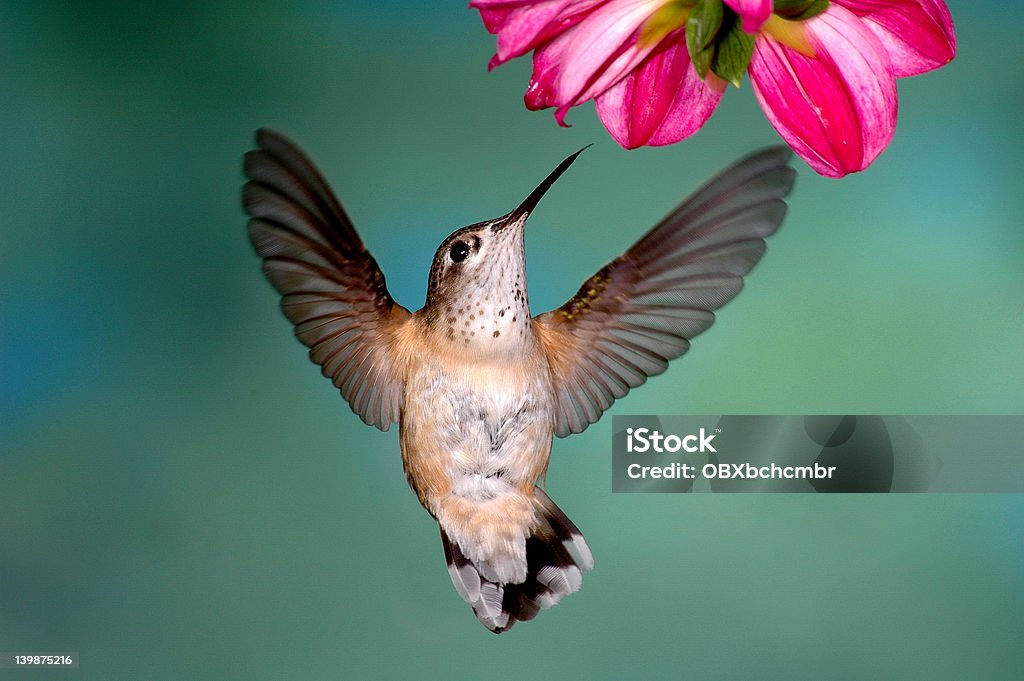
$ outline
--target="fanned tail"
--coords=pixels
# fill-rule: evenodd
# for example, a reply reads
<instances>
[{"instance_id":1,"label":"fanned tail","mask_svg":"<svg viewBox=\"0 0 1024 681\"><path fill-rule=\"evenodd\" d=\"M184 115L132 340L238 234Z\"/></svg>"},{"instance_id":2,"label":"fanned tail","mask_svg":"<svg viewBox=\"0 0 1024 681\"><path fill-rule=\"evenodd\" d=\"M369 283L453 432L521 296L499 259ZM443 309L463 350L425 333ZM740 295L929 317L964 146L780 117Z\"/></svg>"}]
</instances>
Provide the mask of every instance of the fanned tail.
<instances>
[{"instance_id":1,"label":"fanned tail","mask_svg":"<svg viewBox=\"0 0 1024 681\"><path fill-rule=\"evenodd\" d=\"M542 489L536 488L534 501L537 506L539 522L537 529L526 541L527 577L520 583L501 583L487 579L472 561L466 558L457 543L451 541L442 527L441 536L449 572L455 588L463 599L471 605L481 624L494 633L499 634L511 628L516 621L528 621L534 618L540 610L555 605L565 596L578 590L582 583L582 573L593 568L594 562L592 554L581 532Z\"/></svg>"}]
</instances>

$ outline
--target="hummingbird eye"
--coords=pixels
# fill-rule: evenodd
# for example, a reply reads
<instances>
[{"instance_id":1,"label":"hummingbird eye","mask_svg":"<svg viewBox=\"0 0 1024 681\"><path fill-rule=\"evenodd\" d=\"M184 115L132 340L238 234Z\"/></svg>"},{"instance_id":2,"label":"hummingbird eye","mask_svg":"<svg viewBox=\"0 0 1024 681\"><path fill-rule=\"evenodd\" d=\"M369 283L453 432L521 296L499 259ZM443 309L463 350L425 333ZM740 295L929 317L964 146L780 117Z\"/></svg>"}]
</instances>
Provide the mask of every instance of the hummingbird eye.
<instances>
[{"instance_id":1,"label":"hummingbird eye","mask_svg":"<svg viewBox=\"0 0 1024 681\"><path fill-rule=\"evenodd\" d=\"M461 262L467 257L470 251L470 248L468 244L462 241L456 241L451 245L449 253L451 260L456 263Z\"/></svg>"}]
</instances>

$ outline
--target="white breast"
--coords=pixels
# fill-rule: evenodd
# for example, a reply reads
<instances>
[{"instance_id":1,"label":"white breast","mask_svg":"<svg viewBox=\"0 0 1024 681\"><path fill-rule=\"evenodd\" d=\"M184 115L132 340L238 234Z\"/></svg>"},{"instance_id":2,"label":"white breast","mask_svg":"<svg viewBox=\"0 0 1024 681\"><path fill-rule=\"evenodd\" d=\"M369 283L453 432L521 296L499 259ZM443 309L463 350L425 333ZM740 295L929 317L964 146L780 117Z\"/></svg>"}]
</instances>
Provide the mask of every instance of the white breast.
<instances>
[{"instance_id":1,"label":"white breast","mask_svg":"<svg viewBox=\"0 0 1024 681\"><path fill-rule=\"evenodd\" d=\"M552 431L552 396L546 372L535 368L531 371L529 363L497 362L491 361L466 363L425 362L407 384L406 411L418 414L417 437L431 440L433 450L446 457L445 466L455 495L481 501L495 498L507 492L518 482L534 482L545 469L550 451Z\"/></svg>"}]
</instances>

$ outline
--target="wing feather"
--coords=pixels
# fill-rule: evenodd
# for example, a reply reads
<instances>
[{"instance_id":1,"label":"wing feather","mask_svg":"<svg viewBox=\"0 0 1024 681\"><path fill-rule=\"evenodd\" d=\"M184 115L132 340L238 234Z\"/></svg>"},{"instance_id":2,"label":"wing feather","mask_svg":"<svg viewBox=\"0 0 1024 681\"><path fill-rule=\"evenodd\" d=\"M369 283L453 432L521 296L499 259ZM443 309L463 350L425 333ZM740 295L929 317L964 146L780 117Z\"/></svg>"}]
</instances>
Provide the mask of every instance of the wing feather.
<instances>
[{"instance_id":1,"label":"wing feather","mask_svg":"<svg viewBox=\"0 0 1024 681\"><path fill-rule=\"evenodd\" d=\"M547 353L556 387L555 435L562 436L581 431L598 419L614 400L668 368L668 362L687 352L691 339L712 325L715 311L736 296L743 287L743 278L765 253L765 238L773 234L782 222L787 208L784 199L792 189L796 173L787 165L792 153L782 146L754 153L717 175L661 221L626 252L587 280L573 297L561 307L535 317L534 327Z\"/></svg>"},{"instance_id":2,"label":"wing feather","mask_svg":"<svg viewBox=\"0 0 1024 681\"><path fill-rule=\"evenodd\" d=\"M243 169L249 180L243 187L243 205L250 218L248 225L249 238L263 261L263 272L282 296L281 309L294 326L297 338L309 348L310 357L332 381L352 408L364 421L385 431L399 419L403 376L397 345L401 327L409 321L410 313L391 298L379 266L363 244L336 197L315 166L295 144L272 130L259 130L256 136L257 148L245 154Z\"/></svg>"}]
</instances>

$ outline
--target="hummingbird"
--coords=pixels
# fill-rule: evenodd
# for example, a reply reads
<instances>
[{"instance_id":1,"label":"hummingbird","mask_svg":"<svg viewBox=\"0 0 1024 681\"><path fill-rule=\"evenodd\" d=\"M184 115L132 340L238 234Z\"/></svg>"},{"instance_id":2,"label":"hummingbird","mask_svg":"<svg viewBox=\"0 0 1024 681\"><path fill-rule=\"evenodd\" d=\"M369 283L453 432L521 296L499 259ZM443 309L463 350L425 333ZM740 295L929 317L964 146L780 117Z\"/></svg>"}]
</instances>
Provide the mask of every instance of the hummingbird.
<instances>
[{"instance_id":1,"label":"hummingbird","mask_svg":"<svg viewBox=\"0 0 1024 681\"><path fill-rule=\"evenodd\" d=\"M488 630L499 634L577 591L595 559L581 531L548 496L543 485L554 438L582 432L619 398L667 368L669 361L688 352L690 340L713 324L715 311L739 293L746 275L765 253L765 240L781 226L795 177L787 147L766 148L738 161L705 184L619 256L600 269L561 307L533 316L528 300L524 243L525 224L543 196L584 150L569 155L512 212L458 229L440 243L429 271L425 305L414 313L397 303L388 291L384 275L324 177L298 146L277 132L262 128L256 134L256 148L245 154L243 200L249 236L296 336L364 423L384 431L398 423L403 468L412 491L439 526L444 555L454 588Z\"/></svg>"}]
</instances>

